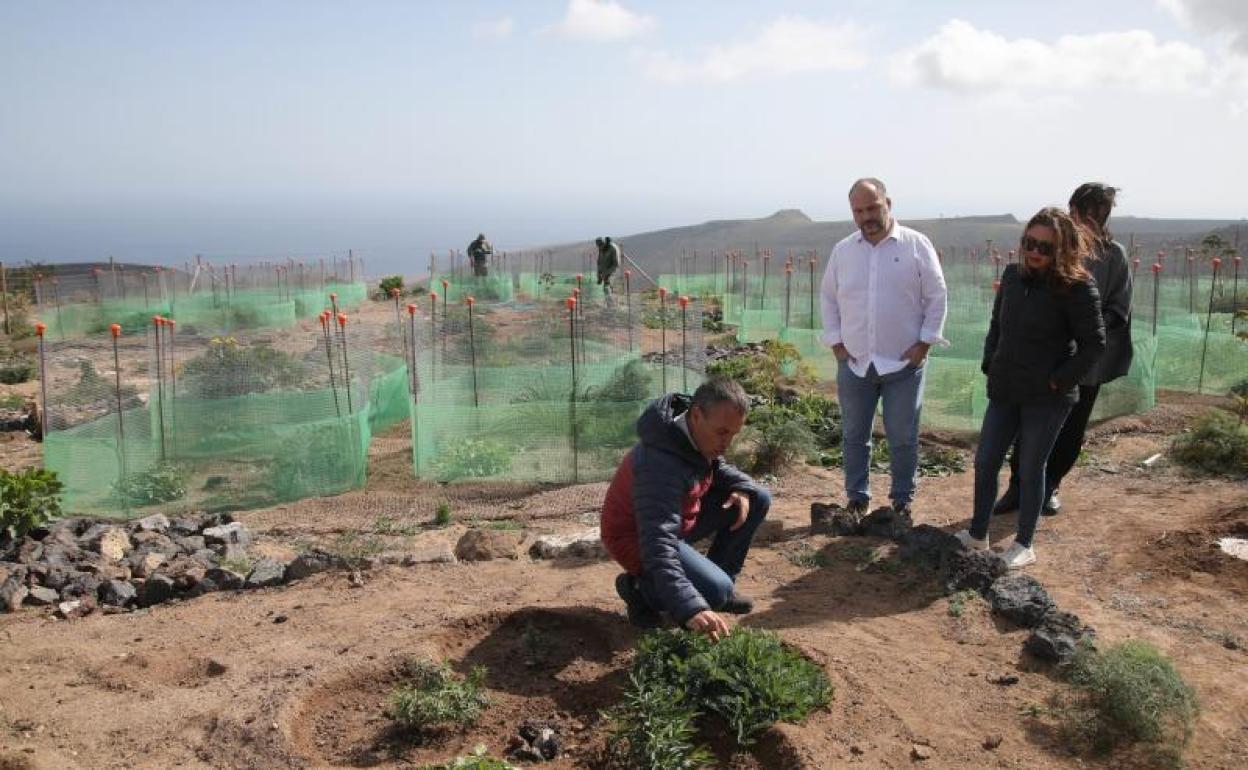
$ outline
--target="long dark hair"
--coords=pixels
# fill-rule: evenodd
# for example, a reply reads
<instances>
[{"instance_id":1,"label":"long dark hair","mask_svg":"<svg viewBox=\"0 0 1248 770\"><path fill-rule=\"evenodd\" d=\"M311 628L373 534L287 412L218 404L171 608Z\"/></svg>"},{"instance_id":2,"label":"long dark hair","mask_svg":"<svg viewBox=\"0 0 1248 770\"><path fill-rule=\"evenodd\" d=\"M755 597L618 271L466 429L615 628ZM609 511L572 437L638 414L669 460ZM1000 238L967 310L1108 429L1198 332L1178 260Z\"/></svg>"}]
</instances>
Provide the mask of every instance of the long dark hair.
<instances>
[{"instance_id":1,"label":"long dark hair","mask_svg":"<svg viewBox=\"0 0 1248 770\"><path fill-rule=\"evenodd\" d=\"M1037 212L1028 222L1024 230L1024 234L1034 226L1044 226L1054 230L1056 238L1055 244L1056 250L1052 268L1048 271L1051 278L1057 285L1065 289L1076 283L1089 280L1090 274L1084 265L1091 251L1091 244L1087 228L1080 226L1068 213L1057 207L1046 207ZM1022 260L1022 271L1027 272L1026 261Z\"/></svg>"},{"instance_id":2,"label":"long dark hair","mask_svg":"<svg viewBox=\"0 0 1248 770\"><path fill-rule=\"evenodd\" d=\"M1069 203L1070 212L1077 215L1093 236L1103 246L1112 241L1112 235L1107 227L1107 221L1115 205L1116 195L1119 189L1100 182L1089 182L1080 185L1071 196Z\"/></svg>"}]
</instances>

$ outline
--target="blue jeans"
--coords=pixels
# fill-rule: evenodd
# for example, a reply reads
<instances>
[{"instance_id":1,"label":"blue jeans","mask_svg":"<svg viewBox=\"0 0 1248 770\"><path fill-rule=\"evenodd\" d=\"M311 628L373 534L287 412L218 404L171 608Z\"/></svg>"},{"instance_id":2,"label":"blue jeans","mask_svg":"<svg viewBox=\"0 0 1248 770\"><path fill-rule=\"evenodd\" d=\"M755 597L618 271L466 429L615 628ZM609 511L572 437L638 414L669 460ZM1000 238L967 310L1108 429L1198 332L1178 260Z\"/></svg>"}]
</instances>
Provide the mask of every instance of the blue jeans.
<instances>
[{"instance_id":1,"label":"blue jeans","mask_svg":"<svg viewBox=\"0 0 1248 770\"><path fill-rule=\"evenodd\" d=\"M744 524L734 532L729 529L736 519L736 509L721 509L728 496L729 492L712 490L701 500L701 511L694 527L678 545L678 555L683 570L686 576L712 609L722 607L732 594L736 578L742 569L755 533L767 514L771 503L771 496L766 490L760 489L750 495L750 511ZM643 596L651 607L659 608L665 606L659 599L659 590L644 571L638 584ZM690 544L712 535L714 538L705 556Z\"/></svg>"},{"instance_id":2,"label":"blue jeans","mask_svg":"<svg viewBox=\"0 0 1248 770\"><path fill-rule=\"evenodd\" d=\"M991 400L985 413L975 459L973 515L970 532L973 537L981 539L987 536L991 512L998 494L998 476L1008 450L1017 438L1019 493L1019 513L1016 542L1030 548L1046 492L1045 472L1049 454L1071 408L1067 403L1028 405Z\"/></svg>"},{"instance_id":3,"label":"blue jeans","mask_svg":"<svg viewBox=\"0 0 1248 770\"><path fill-rule=\"evenodd\" d=\"M916 368L909 366L897 372L881 376L870 366L865 377L858 377L846 362L838 362L837 380L843 427L843 458L846 492L851 503L867 503L870 499L869 473L872 430L877 403L883 400L883 420L890 451L891 499L895 505L909 504L915 496L918 462L918 436L926 367Z\"/></svg>"}]
</instances>

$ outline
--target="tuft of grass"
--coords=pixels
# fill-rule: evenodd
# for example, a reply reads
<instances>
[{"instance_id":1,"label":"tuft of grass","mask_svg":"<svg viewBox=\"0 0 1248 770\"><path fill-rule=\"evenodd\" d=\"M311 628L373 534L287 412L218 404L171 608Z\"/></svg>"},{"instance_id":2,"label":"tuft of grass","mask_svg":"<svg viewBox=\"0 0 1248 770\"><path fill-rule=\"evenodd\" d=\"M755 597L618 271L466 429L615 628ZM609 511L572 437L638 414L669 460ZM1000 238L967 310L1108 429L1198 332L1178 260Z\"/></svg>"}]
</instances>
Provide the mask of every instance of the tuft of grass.
<instances>
[{"instance_id":1,"label":"tuft of grass","mask_svg":"<svg viewBox=\"0 0 1248 770\"><path fill-rule=\"evenodd\" d=\"M19 409L24 405L25 400L20 394L14 393L0 395L0 408L7 409Z\"/></svg>"},{"instance_id":2,"label":"tuft of grass","mask_svg":"<svg viewBox=\"0 0 1248 770\"><path fill-rule=\"evenodd\" d=\"M393 517L382 515L375 520L373 530L375 534L389 536L410 536L416 534L419 528L414 525L401 523Z\"/></svg>"},{"instance_id":3,"label":"tuft of grass","mask_svg":"<svg viewBox=\"0 0 1248 770\"><path fill-rule=\"evenodd\" d=\"M1209 474L1240 478L1248 477L1248 425L1223 411L1210 411L1198 419L1192 430L1175 439L1170 451L1176 460L1190 468Z\"/></svg>"},{"instance_id":4,"label":"tuft of grass","mask_svg":"<svg viewBox=\"0 0 1248 770\"><path fill-rule=\"evenodd\" d=\"M252 567L252 560L246 556L241 556L236 558L218 559L218 566L222 568L243 576L247 576L250 572Z\"/></svg>"},{"instance_id":5,"label":"tuft of grass","mask_svg":"<svg viewBox=\"0 0 1248 770\"><path fill-rule=\"evenodd\" d=\"M827 559L823 551L807 544L803 543L797 548L786 553L786 557L790 563L797 567L806 568L821 568L827 565Z\"/></svg>"},{"instance_id":6,"label":"tuft of grass","mask_svg":"<svg viewBox=\"0 0 1248 770\"><path fill-rule=\"evenodd\" d=\"M1188 741L1199 709L1195 693L1165 656L1148 642L1129 640L1100 652L1086 647L1078 651L1069 665L1067 675L1077 694L1062 715L1067 731L1074 736L1086 740L1096 751L1105 752L1138 744L1150 744L1160 758L1177 761Z\"/></svg>"},{"instance_id":7,"label":"tuft of grass","mask_svg":"<svg viewBox=\"0 0 1248 770\"><path fill-rule=\"evenodd\" d=\"M434 518L434 525L438 527L446 527L450 525L452 520L452 514L448 503L442 502L436 507Z\"/></svg>"},{"instance_id":8,"label":"tuft of grass","mask_svg":"<svg viewBox=\"0 0 1248 770\"><path fill-rule=\"evenodd\" d=\"M478 744L471 755L459 757L447 764L423 766L422 770L520 770L516 766L499 759L488 756L486 748L483 744Z\"/></svg>"},{"instance_id":9,"label":"tuft of grass","mask_svg":"<svg viewBox=\"0 0 1248 770\"><path fill-rule=\"evenodd\" d=\"M747 427L739 449L733 453L732 459L746 470L755 474L772 473L806 460L816 455L817 449L813 434L798 418L790 418L782 421Z\"/></svg>"},{"instance_id":10,"label":"tuft of grass","mask_svg":"<svg viewBox=\"0 0 1248 770\"><path fill-rule=\"evenodd\" d=\"M386 716L408 729L419 730L439 725L451 724L468 726L477 722L483 708L489 704L488 696L482 689L486 669L482 667L475 668L465 677L459 677L445 662L441 663L426 659L412 662L409 667L407 680L391 692Z\"/></svg>"},{"instance_id":11,"label":"tuft of grass","mask_svg":"<svg viewBox=\"0 0 1248 770\"><path fill-rule=\"evenodd\" d=\"M679 629L650 632L640 640L623 701L608 715L612 723L609 745L613 756L632 762L631 766L680 770L703 767L709 760L705 752L693 743L699 720L713 716L723 721L741 745L750 745L761 733L777 721L799 722L831 700L832 686L821 668L784 645L780 638L768 632L739 627L717 643Z\"/></svg>"},{"instance_id":12,"label":"tuft of grass","mask_svg":"<svg viewBox=\"0 0 1248 770\"><path fill-rule=\"evenodd\" d=\"M948 615L959 619L963 614L968 603L973 603L979 596L978 592L970 589L965 589L955 593L949 597L948 611Z\"/></svg>"},{"instance_id":13,"label":"tuft of grass","mask_svg":"<svg viewBox=\"0 0 1248 770\"><path fill-rule=\"evenodd\" d=\"M338 535L327 550L341 558L350 569L358 569L367 559L384 551L386 545L378 538L370 534L363 534L353 531L348 531Z\"/></svg>"}]
</instances>

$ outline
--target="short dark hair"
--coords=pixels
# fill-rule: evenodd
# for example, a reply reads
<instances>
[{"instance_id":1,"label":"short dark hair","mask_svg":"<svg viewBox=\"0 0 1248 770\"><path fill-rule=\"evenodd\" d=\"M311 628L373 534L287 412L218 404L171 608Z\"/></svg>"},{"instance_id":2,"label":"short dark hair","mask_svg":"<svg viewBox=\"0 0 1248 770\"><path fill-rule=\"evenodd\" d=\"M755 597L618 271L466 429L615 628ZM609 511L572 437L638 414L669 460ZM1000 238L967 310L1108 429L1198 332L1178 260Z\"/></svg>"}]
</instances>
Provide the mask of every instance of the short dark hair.
<instances>
[{"instance_id":1,"label":"short dark hair","mask_svg":"<svg viewBox=\"0 0 1248 770\"><path fill-rule=\"evenodd\" d=\"M849 190L849 195L852 195L855 190L859 187L869 185L874 188L879 195L887 197L887 190L885 185L880 179L872 177L864 177L854 181Z\"/></svg>"},{"instance_id":2,"label":"short dark hair","mask_svg":"<svg viewBox=\"0 0 1248 770\"><path fill-rule=\"evenodd\" d=\"M742 387L734 380L721 376L712 376L700 385L693 394L691 407L698 407L703 414L719 404L728 403L735 407L740 414L748 414L749 406L749 399Z\"/></svg>"}]
</instances>

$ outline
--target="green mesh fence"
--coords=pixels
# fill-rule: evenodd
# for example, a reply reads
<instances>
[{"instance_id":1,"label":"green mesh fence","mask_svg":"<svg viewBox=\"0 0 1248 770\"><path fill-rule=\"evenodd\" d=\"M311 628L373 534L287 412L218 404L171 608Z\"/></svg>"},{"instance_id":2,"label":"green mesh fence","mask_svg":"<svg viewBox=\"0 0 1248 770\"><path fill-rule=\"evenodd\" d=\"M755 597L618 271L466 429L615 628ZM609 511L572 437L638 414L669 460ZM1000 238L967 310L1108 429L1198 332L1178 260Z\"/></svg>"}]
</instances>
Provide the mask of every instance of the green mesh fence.
<instances>
[{"instance_id":1,"label":"green mesh fence","mask_svg":"<svg viewBox=\"0 0 1248 770\"><path fill-rule=\"evenodd\" d=\"M418 477L440 480L491 479L572 482L608 479L626 450L636 441L634 422L649 401L669 390L690 391L700 384L705 363L700 304L691 302L683 311L675 300L668 302L667 313L660 313L657 296L628 295L596 300L582 296L571 312L563 302L535 300L525 304L476 307L470 319L466 307L450 305L439 316L411 322L417 344L417 394L410 407L414 471ZM571 286L547 280L529 286L563 293Z\"/></svg>"},{"instance_id":2,"label":"green mesh fence","mask_svg":"<svg viewBox=\"0 0 1248 770\"><path fill-rule=\"evenodd\" d=\"M168 325L150 325L146 333L119 336L115 349L110 334L62 343L45 339L43 361L48 427L44 445L45 464L64 480L66 510L101 515L145 515L152 512L255 507L360 487L366 479L367 450L373 432L408 419L409 378L396 325L383 321L335 328L308 322L276 336L255 332L205 337Z\"/></svg>"}]
</instances>

